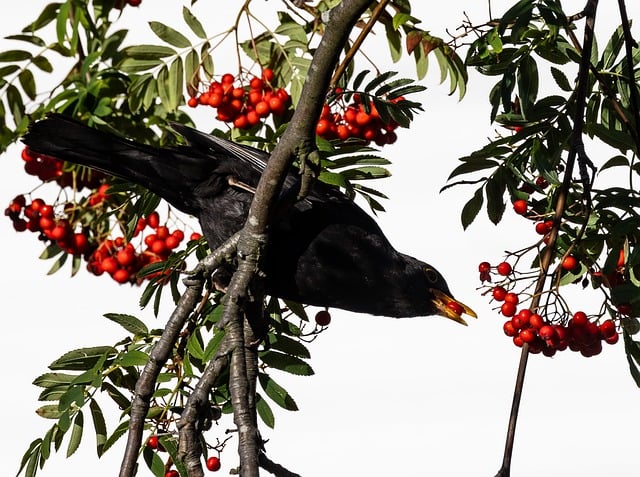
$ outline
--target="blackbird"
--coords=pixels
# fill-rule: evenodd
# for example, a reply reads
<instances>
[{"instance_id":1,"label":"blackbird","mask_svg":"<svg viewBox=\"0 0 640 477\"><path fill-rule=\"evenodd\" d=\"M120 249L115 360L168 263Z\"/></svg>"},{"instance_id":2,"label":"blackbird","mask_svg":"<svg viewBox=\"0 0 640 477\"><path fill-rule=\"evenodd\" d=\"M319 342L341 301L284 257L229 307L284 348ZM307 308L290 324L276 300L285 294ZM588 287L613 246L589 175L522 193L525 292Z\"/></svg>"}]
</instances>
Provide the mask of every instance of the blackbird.
<instances>
[{"instance_id":1,"label":"blackbird","mask_svg":"<svg viewBox=\"0 0 640 477\"><path fill-rule=\"evenodd\" d=\"M460 314L476 315L470 308L454 299L444 278L434 267L395 250L374 220L337 188L318 182L306 198L299 201L292 200L275 215L269 229L269 239L264 263L266 292L270 295L307 304L391 317L406 317L440 315L466 325ZM95 169L143 186L182 211L198 218L209 247L214 250L244 225L253 197L253 191L270 157L263 151L200 132L184 125L171 123L172 127L187 144L160 148L135 142L105 131L95 129L63 116L55 114L31 124L28 133L21 139L31 151ZM297 191L299 180L296 171L291 171L286 178L279 201L283 203Z\"/></svg>"}]
</instances>

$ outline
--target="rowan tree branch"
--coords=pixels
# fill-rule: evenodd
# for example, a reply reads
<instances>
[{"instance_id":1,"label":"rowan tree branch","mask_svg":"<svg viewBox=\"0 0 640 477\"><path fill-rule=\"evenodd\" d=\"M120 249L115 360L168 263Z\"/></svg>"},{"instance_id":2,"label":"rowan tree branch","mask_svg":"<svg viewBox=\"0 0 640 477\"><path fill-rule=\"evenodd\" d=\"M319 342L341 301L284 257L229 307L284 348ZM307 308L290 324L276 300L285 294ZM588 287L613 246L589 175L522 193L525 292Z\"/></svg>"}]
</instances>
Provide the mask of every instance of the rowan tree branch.
<instances>
[{"instance_id":1,"label":"rowan tree branch","mask_svg":"<svg viewBox=\"0 0 640 477\"><path fill-rule=\"evenodd\" d=\"M586 18L584 34L583 48L578 76L578 82L576 90L576 103L572 138L563 180L558 193L553 221L553 226L549 236L549 240L540 261L540 271L529 310L535 311L538 307L545 285L549 268L554 256L556 242L561 222L565 209L566 201L573 179L573 172L577 156L584 153L583 135L584 123L584 115L589 82L589 71L592 66L590 60L594 36L594 24L598 0L588 0L583 12ZM514 392L502 465L495 477L509 477L517 421L523 388L529 350L528 343L523 343ZM590 192L585 185L585 191L589 196Z\"/></svg>"}]
</instances>

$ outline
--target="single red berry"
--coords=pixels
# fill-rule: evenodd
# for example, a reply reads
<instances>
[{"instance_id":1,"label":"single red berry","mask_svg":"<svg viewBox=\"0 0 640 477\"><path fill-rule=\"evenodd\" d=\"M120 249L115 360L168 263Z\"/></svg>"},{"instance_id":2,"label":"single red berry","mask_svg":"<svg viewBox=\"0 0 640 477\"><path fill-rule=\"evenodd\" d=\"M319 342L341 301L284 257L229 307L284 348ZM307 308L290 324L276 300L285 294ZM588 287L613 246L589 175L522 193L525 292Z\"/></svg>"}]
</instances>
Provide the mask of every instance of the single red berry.
<instances>
[{"instance_id":1,"label":"single red berry","mask_svg":"<svg viewBox=\"0 0 640 477\"><path fill-rule=\"evenodd\" d=\"M258 116L263 118L269 115L271 111L271 109L268 102L263 100L264 101L261 101L255 105L255 111Z\"/></svg>"},{"instance_id":2,"label":"single red berry","mask_svg":"<svg viewBox=\"0 0 640 477\"><path fill-rule=\"evenodd\" d=\"M171 235L167 226L158 226L156 230L156 237L159 239L163 240L169 237Z\"/></svg>"},{"instance_id":3,"label":"single red berry","mask_svg":"<svg viewBox=\"0 0 640 477\"><path fill-rule=\"evenodd\" d=\"M491 266L488 261L487 263L485 260L485 262L481 262L478 266L478 271L481 273L490 271L491 267Z\"/></svg>"},{"instance_id":4,"label":"single red berry","mask_svg":"<svg viewBox=\"0 0 640 477\"><path fill-rule=\"evenodd\" d=\"M461 304L455 301L449 301L446 306L458 315L461 315L464 311L464 309Z\"/></svg>"},{"instance_id":5,"label":"single red berry","mask_svg":"<svg viewBox=\"0 0 640 477\"><path fill-rule=\"evenodd\" d=\"M571 255L567 255L563 260L561 265L564 270L570 271L575 269L578 264L578 263L577 259L573 256Z\"/></svg>"},{"instance_id":6,"label":"single red berry","mask_svg":"<svg viewBox=\"0 0 640 477\"><path fill-rule=\"evenodd\" d=\"M516 310L516 305L512 303L508 302L506 302L502 304L501 308L501 312L504 316L509 317L513 316L515 314Z\"/></svg>"},{"instance_id":7,"label":"single red berry","mask_svg":"<svg viewBox=\"0 0 640 477\"><path fill-rule=\"evenodd\" d=\"M126 283L128 280L129 282L130 274L127 270L121 268L119 269L118 269L113 273L112 278L117 282L121 284Z\"/></svg>"},{"instance_id":8,"label":"single red berry","mask_svg":"<svg viewBox=\"0 0 640 477\"><path fill-rule=\"evenodd\" d=\"M513 343L518 347L522 347L524 343L522 339L519 335L513 337Z\"/></svg>"},{"instance_id":9,"label":"single red berry","mask_svg":"<svg viewBox=\"0 0 640 477\"><path fill-rule=\"evenodd\" d=\"M505 288L501 286L497 286L493 288L492 292L493 298L497 301L504 301L505 298L507 294L507 292Z\"/></svg>"},{"instance_id":10,"label":"single red berry","mask_svg":"<svg viewBox=\"0 0 640 477\"><path fill-rule=\"evenodd\" d=\"M234 119L233 124L235 128L240 129L246 129L249 127L249 123L246 115L242 114L241 115Z\"/></svg>"},{"instance_id":11,"label":"single red berry","mask_svg":"<svg viewBox=\"0 0 640 477\"><path fill-rule=\"evenodd\" d=\"M539 329L538 334L542 339L547 340L553 340L556 335L555 329L550 325L544 325Z\"/></svg>"},{"instance_id":12,"label":"single red berry","mask_svg":"<svg viewBox=\"0 0 640 477\"><path fill-rule=\"evenodd\" d=\"M213 456L208 458L206 462L206 466L208 470L213 472L218 471L221 467L220 459L217 457Z\"/></svg>"},{"instance_id":13,"label":"single red berry","mask_svg":"<svg viewBox=\"0 0 640 477\"><path fill-rule=\"evenodd\" d=\"M153 242L150 248L150 250L154 253L158 255L162 255L168 251L167 243L163 240L158 239Z\"/></svg>"},{"instance_id":14,"label":"single red berry","mask_svg":"<svg viewBox=\"0 0 640 477\"><path fill-rule=\"evenodd\" d=\"M327 326L329 325L331 321L331 317L330 313L326 310L321 310L316 313L315 318L316 323L320 326Z\"/></svg>"},{"instance_id":15,"label":"single red berry","mask_svg":"<svg viewBox=\"0 0 640 477\"><path fill-rule=\"evenodd\" d=\"M519 298L517 294L513 293L507 293L505 296L505 302L512 303L513 305L517 305L519 302Z\"/></svg>"},{"instance_id":16,"label":"single red berry","mask_svg":"<svg viewBox=\"0 0 640 477\"><path fill-rule=\"evenodd\" d=\"M261 91L264 87L264 82L261 78L255 77L253 77L250 81L249 85L252 90L256 90Z\"/></svg>"},{"instance_id":17,"label":"single red berry","mask_svg":"<svg viewBox=\"0 0 640 477\"><path fill-rule=\"evenodd\" d=\"M497 272L501 275L505 276L509 275L512 271L512 266L507 262L501 262L497 267Z\"/></svg>"},{"instance_id":18,"label":"single red berry","mask_svg":"<svg viewBox=\"0 0 640 477\"><path fill-rule=\"evenodd\" d=\"M605 338L605 342L612 345L617 343L619 339L619 333L618 335L617 333L613 335Z\"/></svg>"},{"instance_id":19,"label":"single red berry","mask_svg":"<svg viewBox=\"0 0 640 477\"><path fill-rule=\"evenodd\" d=\"M159 443L158 436L154 435L150 436L147 442L147 444L150 448L155 450L158 449Z\"/></svg>"},{"instance_id":20,"label":"single red berry","mask_svg":"<svg viewBox=\"0 0 640 477\"><path fill-rule=\"evenodd\" d=\"M110 274L111 275L115 273L119 266L117 260L113 257L105 257L101 262L101 266L104 272L106 272Z\"/></svg>"},{"instance_id":21,"label":"single red berry","mask_svg":"<svg viewBox=\"0 0 640 477\"><path fill-rule=\"evenodd\" d=\"M512 321L516 329L521 329L525 328L529 326L529 319L532 314L530 310L526 309L523 309L513 316Z\"/></svg>"},{"instance_id":22,"label":"single red berry","mask_svg":"<svg viewBox=\"0 0 640 477\"><path fill-rule=\"evenodd\" d=\"M331 128L331 124L329 120L325 119L320 119L317 124L316 129L316 134L319 136L323 136L327 134L330 130Z\"/></svg>"},{"instance_id":23,"label":"single red berry","mask_svg":"<svg viewBox=\"0 0 640 477\"><path fill-rule=\"evenodd\" d=\"M130 249L126 248L119 251L116 255L116 259L119 264L124 267L131 265L135 260L135 252Z\"/></svg>"},{"instance_id":24,"label":"single red berry","mask_svg":"<svg viewBox=\"0 0 640 477\"><path fill-rule=\"evenodd\" d=\"M274 78L274 73L272 69L270 68L264 68L262 71L262 79L267 82L271 82Z\"/></svg>"},{"instance_id":25,"label":"single red berry","mask_svg":"<svg viewBox=\"0 0 640 477\"><path fill-rule=\"evenodd\" d=\"M503 330L506 336L513 337L517 335L518 333L511 320L505 322L503 326Z\"/></svg>"},{"instance_id":26,"label":"single red berry","mask_svg":"<svg viewBox=\"0 0 640 477\"><path fill-rule=\"evenodd\" d=\"M545 189L549 184L542 176L538 176L540 177L537 177L535 182L537 186L538 186L543 189Z\"/></svg>"},{"instance_id":27,"label":"single red berry","mask_svg":"<svg viewBox=\"0 0 640 477\"><path fill-rule=\"evenodd\" d=\"M179 473L177 470L173 469L165 473L165 477L179 477Z\"/></svg>"},{"instance_id":28,"label":"single red berry","mask_svg":"<svg viewBox=\"0 0 640 477\"><path fill-rule=\"evenodd\" d=\"M526 343L530 343L534 341L536 337L535 333L532 329L528 328L520 331L519 336L522 340L522 341Z\"/></svg>"},{"instance_id":29,"label":"single red berry","mask_svg":"<svg viewBox=\"0 0 640 477\"><path fill-rule=\"evenodd\" d=\"M576 326L581 327L586 325L589 321L587 316L584 312L580 311L577 311L573 316L571 321L574 326Z\"/></svg>"},{"instance_id":30,"label":"single red berry","mask_svg":"<svg viewBox=\"0 0 640 477\"><path fill-rule=\"evenodd\" d=\"M167 248L171 249L172 250L178 247L180 243L180 240L172 234L172 235L168 237L165 241Z\"/></svg>"},{"instance_id":31,"label":"single red berry","mask_svg":"<svg viewBox=\"0 0 640 477\"><path fill-rule=\"evenodd\" d=\"M530 326L534 327L533 328L538 330L542 328L545 324L545 323L543 319L539 314L535 313L530 316L529 321Z\"/></svg>"},{"instance_id":32,"label":"single red berry","mask_svg":"<svg viewBox=\"0 0 640 477\"><path fill-rule=\"evenodd\" d=\"M612 320L608 319L603 322L599 325L599 330L601 335L603 339L609 338L617 334L617 332L615 324Z\"/></svg>"},{"instance_id":33,"label":"single red berry","mask_svg":"<svg viewBox=\"0 0 640 477\"><path fill-rule=\"evenodd\" d=\"M524 215L527 211L528 207L528 204L526 200L522 199L517 200L513 202L513 207L515 212L520 215Z\"/></svg>"},{"instance_id":34,"label":"single red berry","mask_svg":"<svg viewBox=\"0 0 640 477\"><path fill-rule=\"evenodd\" d=\"M201 234L197 232L193 232L190 236L190 240L192 241L199 240L203 237L202 236Z\"/></svg>"},{"instance_id":35,"label":"single red berry","mask_svg":"<svg viewBox=\"0 0 640 477\"><path fill-rule=\"evenodd\" d=\"M235 79L234 75L230 74L231 73L227 73L223 75L221 79L221 83L224 85L229 85L233 83Z\"/></svg>"},{"instance_id":36,"label":"single red berry","mask_svg":"<svg viewBox=\"0 0 640 477\"><path fill-rule=\"evenodd\" d=\"M159 225L159 214L155 211L148 215L146 220L149 227L156 229Z\"/></svg>"},{"instance_id":37,"label":"single red berry","mask_svg":"<svg viewBox=\"0 0 640 477\"><path fill-rule=\"evenodd\" d=\"M190 97L187 102L188 106L192 108L194 108L198 106L199 102L197 98L195 97Z\"/></svg>"}]
</instances>

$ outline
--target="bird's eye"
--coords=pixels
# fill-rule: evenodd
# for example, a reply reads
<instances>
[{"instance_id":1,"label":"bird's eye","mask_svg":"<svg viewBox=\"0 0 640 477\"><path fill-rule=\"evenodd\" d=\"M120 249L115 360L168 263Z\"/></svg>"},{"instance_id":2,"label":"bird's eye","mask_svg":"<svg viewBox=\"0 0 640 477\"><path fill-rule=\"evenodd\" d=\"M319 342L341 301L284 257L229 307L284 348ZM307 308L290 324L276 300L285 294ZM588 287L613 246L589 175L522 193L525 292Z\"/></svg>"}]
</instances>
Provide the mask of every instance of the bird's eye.
<instances>
[{"instance_id":1,"label":"bird's eye","mask_svg":"<svg viewBox=\"0 0 640 477\"><path fill-rule=\"evenodd\" d=\"M438 273L433 269L429 267L425 267L424 270L426 276L429 281L433 283L437 283L438 281Z\"/></svg>"}]
</instances>

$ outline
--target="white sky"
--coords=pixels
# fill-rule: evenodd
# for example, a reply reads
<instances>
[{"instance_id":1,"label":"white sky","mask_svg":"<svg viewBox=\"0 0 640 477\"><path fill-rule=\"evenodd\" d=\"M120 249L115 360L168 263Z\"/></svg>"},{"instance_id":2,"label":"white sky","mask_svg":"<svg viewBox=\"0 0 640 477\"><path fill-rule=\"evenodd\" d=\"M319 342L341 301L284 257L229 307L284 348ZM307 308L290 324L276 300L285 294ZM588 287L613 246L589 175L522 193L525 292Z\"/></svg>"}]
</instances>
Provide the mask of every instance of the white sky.
<instances>
[{"instance_id":1,"label":"white sky","mask_svg":"<svg viewBox=\"0 0 640 477\"><path fill-rule=\"evenodd\" d=\"M507 219L496 228L483 217L463 233L458 214L474 189L460 189L437 194L459 157L481 147L492 132L488 120L487 83L473 75L468 96L460 103L435 84L438 77L433 59L428 91L422 96L426 110L409 130L400 130L398 143L382 152L394 160L393 176L380 186L391 198L379 222L397 248L431 263L444 273L455 295L479 313L467 329L439 317L398 320L352 314L335 310L329 330L310 346L315 377L306 378L274 373L275 378L290 391L301 409L297 414L276 409L276 430L262 429L269 457L306 477L333 475L404 476L493 476L500 466L519 352L502 333L503 320L478 292L477 263L486 259L495 264L502 260L504 250L521 248L536 239L529 224L507 212ZM0 456L7 475L13 475L28 444L53 424L34 415L40 389L30 384L50 362L74 347L110 344L125 336L118 326L100 317L105 312L134 313L153 326L161 326L165 318L154 321L149 311L138 312L139 289L119 286L105 277L81 276L69 281L68 270L46 277L50 264L37 259L43 247L31 233L15 234L8 219L0 219L0 260L6 272L0 276L3 303L5 384L0 403L5 412L5 430ZM589 360L568 351L549 358L532 355L527 375L512 466L514 476L625 476L637 474L638 463L635 431L640 423L636 405L640 394L629 375L623 345L606 346L602 354ZM40 475L115 475L119 466L123 441L98 462L96 458L89 416L82 448L69 460L61 452L50 459ZM456 28L465 10L478 22L486 21L486 2L453 0L434 9L432 2L414 2L415 14L434 35L444 35L443 27ZM125 9L127 24L136 25L135 38L149 37L143 20L160 20L180 28L180 3L145 0L139 9ZM15 194L29 191L38 181L24 174L17 146L2 156L0 167L4 185L0 190L0 205L4 208ZM0 19L1 36L16 33L48 2L31 0L28 8L6 8ZM224 28L219 4L198 1L195 10L211 33ZM617 14L616 2L601 2L597 25L608 36ZM234 442L222 455L224 475L237 464ZM595 313L597 305L582 294L573 306ZM219 71L234 68L233 59L215 58ZM585 2L565 1L567 12L578 12ZM628 1L630 18L638 18L640 6ZM494 1L494 16L513 2ZM0 51L16 46L1 40ZM140 475L150 475L142 465Z\"/></svg>"}]
</instances>

